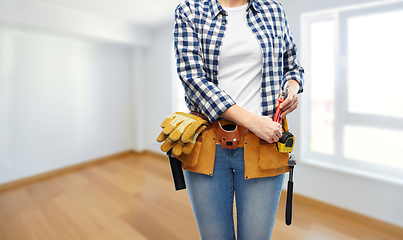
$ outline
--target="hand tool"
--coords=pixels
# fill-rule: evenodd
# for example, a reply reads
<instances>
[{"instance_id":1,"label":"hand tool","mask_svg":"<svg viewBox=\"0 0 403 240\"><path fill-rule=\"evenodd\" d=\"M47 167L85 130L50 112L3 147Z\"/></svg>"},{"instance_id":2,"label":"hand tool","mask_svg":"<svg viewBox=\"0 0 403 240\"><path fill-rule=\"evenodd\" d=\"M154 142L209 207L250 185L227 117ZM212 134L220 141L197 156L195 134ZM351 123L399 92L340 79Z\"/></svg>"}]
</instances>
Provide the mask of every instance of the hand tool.
<instances>
[{"instance_id":1,"label":"hand tool","mask_svg":"<svg viewBox=\"0 0 403 240\"><path fill-rule=\"evenodd\" d=\"M295 138L293 134L287 131L282 132L282 136L276 144L277 148L278 151L284 153L288 153L292 152L295 140ZM284 102L288 95L288 90L289 84L287 81L284 85L282 92L278 100L279 104L276 110L275 116L274 117L274 121L279 123L280 125L282 121L282 117L280 119L281 111L280 105Z\"/></svg>"},{"instance_id":2,"label":"hand tool","mask_svg":"<svg viewBox=\"0 0 403 240\"><path fill-rule=\"evenodd\" d=\"M291 225L292 219L292 215L293 193L293 171L296 164L296 159L294 155L290 155L289 162L288 160L288 165L290 169L289 174L289 179L287 189L287 195L285 215L285 222L287 226ZM282 132L282 136L276 144L278 151L284 153L288 153L292 152L295 140L295 138L292 133L287 131ZM288 96L288 91L289 83L287 82L284 86L281 94L280 95L278 100L279 104L277 108L275 113L274 120L275 121L281 124L282 118L280 118L281 112L280 106L285 100Z\"/></svg>"},{"instance_id":3,"label":"hand tool","mask_svg":"<svg viewBox=\"0 0 403 240\"><path fill-rule=\"evenodd\" d=\"M293 194L293 171L294 167L296 164L296 160L294 155L291 155L288 162L288 165L290 169L289 175L289 179L287 189L287 198L286 202L285 219L286 225L291 225L292 218L292 214Z\"/></svg>"},{"instance_id":4,"label":"hand tool","mask_svg":"<svg viewBox=\"0 0 403 240\"><path fill-rule=\"evenodd\" d=\"M171 149L166 153L169 158L170 165L175 188L176 191L186 189L186 186L183 171L181 163L178 159L171 155L172 153L172 149Z\"/></svg>"},{"instance_id":5,"label":"hand tool","mask_svg":"<svg viewBox=\"0 0 403 240\"><path fill-rule=\"evenodd\" d=\"M282 118L280 118L281 110L280 105L284 102L288 95L288 89L289 85L288 80L284 85L281 93L280 94L278 101L279 103L275 113L274 120L276 122L281 123Z\"/></svg>"}]
</instances>

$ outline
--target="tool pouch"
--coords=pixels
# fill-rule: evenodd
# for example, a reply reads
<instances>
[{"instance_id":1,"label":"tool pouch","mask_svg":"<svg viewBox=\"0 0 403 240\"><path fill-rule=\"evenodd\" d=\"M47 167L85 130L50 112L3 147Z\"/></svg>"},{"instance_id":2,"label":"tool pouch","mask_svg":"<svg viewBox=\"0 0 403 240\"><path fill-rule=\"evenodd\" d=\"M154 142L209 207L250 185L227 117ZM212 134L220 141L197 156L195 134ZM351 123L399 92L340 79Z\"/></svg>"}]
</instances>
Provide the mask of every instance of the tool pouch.
<instances>
[{"instance_id":1,"label":"tool pouch","mask_svg":"<svg viewBox=\"0 0 403 240\"><path fill-rule=\"evenodd\" d=\"M269 169L276 169L287 165L288 164L289 154L287 153L282 153L277 150L276 143L269 143L263 140L260 140L259 151L259 165L260 169L264 170Z\"/></svg>"},{"instance_id":2,"label":"tool pouch","mask_svg":"<svg viewBox=\"0 0 403 240\"><path fill-rule=\"evenodd\" d=\"M199 157L202 144L202 139L203 131L197 138L193 149L191 153L187 154L180 154L182 155L175 157L177 158L189 166L193 167L198 163L198 159Z\"/></svg>"},{"instance_id":3,"label":"tool pouch","mask_svg":"<svg viewBox=\"0 0 403 240\"><path fill-rule=\"evenodd\" d=\"M277 150L277 148L276 143L269 143L261 139L260 138L259 151L259 166L262 170L269 169L276 169L288 165L289 153L282 153ZM286 118L283 119L282 130L283 132L288 131L289 131L288 127L288 123Z\"/></svg>"},{"instance_id":4,"label":"tool pouch","mask_svg":"<svg viewBox=\"0 0 403 240\"><path fill-rule=\"evenodd\" d=\"M210 125L197 137L195 145L191 153L189 154L182 154L176 157L183 163L182 165L185 170L195 171L202 173L209 172L213 172L214 163L216 150L216 137L212 126Z\"/></svg>"}]
</instances>

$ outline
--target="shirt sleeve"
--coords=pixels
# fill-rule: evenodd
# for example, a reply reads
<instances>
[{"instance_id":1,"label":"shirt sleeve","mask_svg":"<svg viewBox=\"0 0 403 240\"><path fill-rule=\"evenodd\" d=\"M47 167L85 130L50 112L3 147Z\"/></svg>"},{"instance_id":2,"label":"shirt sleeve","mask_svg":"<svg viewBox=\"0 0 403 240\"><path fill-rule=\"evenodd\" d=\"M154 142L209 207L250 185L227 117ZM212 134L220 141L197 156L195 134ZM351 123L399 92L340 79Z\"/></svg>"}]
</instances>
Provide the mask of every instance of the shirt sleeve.
<instances>
[{"instance_id":1,"label":"shirt sleeve","mask_svg":"<svg viewBox=\"0 0 403 240\"><path fill-rule=\"evenodd\" d=\"M203 114L208 118L210 122L214 122L225 111L235 103L228 94L212 82L206 79L206 73L203 68L204 65L203 54L198 35L192 22L189 18L189 15L192 14L189 9L185 9L180 5L176 8L175 15L174 42L177 64L177 72L184 86L187 99L192 108Z\"/></svg>"},{"instance_id":2,"label":"shirt sleeve","mask_svg":"<svg viewBox=\"0 0 403 240\"><path fill-rule=\"evenodd\" d=\"M300 87L298 93L304 92L303 91L304 80L303 78L304 70L301 66L297 58L297 48L290 31L288 22L286 16L285 12L283 10L283 17L285 28L284 40L285 44L285 52L283 55L283 64L284 62L283 69L284 72L283 77L283 84L287 81L292 79L298 81Z\"/></svg>"}]
</instances>

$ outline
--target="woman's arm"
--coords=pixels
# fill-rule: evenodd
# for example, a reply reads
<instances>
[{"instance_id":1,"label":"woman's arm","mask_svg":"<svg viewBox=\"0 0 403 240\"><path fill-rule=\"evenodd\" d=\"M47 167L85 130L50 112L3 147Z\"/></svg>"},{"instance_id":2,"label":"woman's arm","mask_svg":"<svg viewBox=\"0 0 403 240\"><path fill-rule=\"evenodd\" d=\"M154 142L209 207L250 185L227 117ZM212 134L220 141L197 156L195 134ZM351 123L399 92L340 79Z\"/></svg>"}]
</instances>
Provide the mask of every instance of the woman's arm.
<instances>
[{"instance_id":1,"label":"woman's arm","mask_svg":"<svg viewBox=\"0 0 403 240\"><path fill-rule=\"evenodd\" d=\"M291 79L292 80L288 80L289 84L288 95L284 102L280 105L281 112L280 117L280 118L284 118L285 116L293 111L297 108L299 102L297 94L300 88L300 87L299 83L295 80ZM277 108L279 107L279 103L277 100L276 107Z\"/></svg>"},{"instance_id":2,"label":"woman's arm","mask_svg":"<svg viewBox=\"0 0 403 240\"><path fill-rule=\"evenodd\" d=\"M201 43L203 39L199 39L197 26L194 24L192 19L196 13L192 7L185 4L181 4L176 8L175 15L174 42L175 46L177 63L177 72L183 84L187 98L195 109L207 117L211 123L220 117L220 115L235 103L229 95L212 82L207 80L208 74L212 74L214 72L206 73L204 63L204 58L208 58L210 56L203 56L202 47Z\"/></svg>"},{"instance_id":3,"label":"woman's arm","mask_svg":"<svg viewBox=\"0 0 403 240\"><path fill-rule=\"evenodd\" d=\"M272 121L272 119L268 117L264 117L258 116L242 108L237 105L233 105L224 112L221 116L222 117L238 124L246 127L259 137L264 140L270 143L277 142L282 134L279 129L280 128L280 124L276 122ZM295 80L289 80L289 85L288 96L286 100L280 105L282 112L280 117L283 118L289 113L296 109L298 104L298 98L297 94L300 87L299 83Z\"/></svg>"},{"instance_id":4,"label":"woman's arm","mask_svg":"<svg viewBox=\"0 0 403 240\"><path fill-rule=\"evenodd\" d=\"M276 122L272 121L271 117L264 117L258 116L242 108L237 105L233 105L224 112L221 116L226 119L234 122L247 128L259 137L264 140L270 143L277 142L282 134L279 129L280 129L280 124Z\"/></svg>"},{"instance_id":5,"label":"woman's arm","mask_svg":"<svg viewBox=\"0 0 403 240\"><path fill-rule=\"evenodd\" d=\"M302 92L304 83L303 78L304 70L301 66L297 58L297 47L293 39L286 16L284 9L283 11L283 22L285 34L284 35L284 41L285 51L283 55L283 70L284 74L283 79L283 84L285 84L288 80L289 84L289 90L288 95L284 102L280 106L282 112L280 116L282 118L296 109L299 103L297 94ZM278 101L276 104L276 109L278 106Z\"/></svg>"}]
</instances>

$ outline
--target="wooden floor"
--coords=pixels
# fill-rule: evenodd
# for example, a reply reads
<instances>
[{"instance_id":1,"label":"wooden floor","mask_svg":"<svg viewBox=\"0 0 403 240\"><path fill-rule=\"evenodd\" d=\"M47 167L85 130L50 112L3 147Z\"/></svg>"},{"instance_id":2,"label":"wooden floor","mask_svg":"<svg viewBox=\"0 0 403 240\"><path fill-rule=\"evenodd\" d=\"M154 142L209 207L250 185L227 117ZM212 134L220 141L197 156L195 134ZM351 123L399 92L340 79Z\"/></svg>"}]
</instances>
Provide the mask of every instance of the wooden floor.
<instances>
[{"instance_id":1,"label":"wooden floor","mask_svg":"<svg viewBox=\"0 0 403 240\"><path fill-rule=\"evenodd\" d=\"M117 159L70 171L20 186L0 191L0 240L107 240L140 240L144 239L155 240L188 240L199 239L189 200L186 191L174 192L168 161L163 157L149 153L144 154L127 154ZM294 217L292 227L287 227L284 222L284 197L281 201L272 240L399 240L403 240L403 229L374 220L303 197L294 194Z\"/></svg>"}]
</instances>

